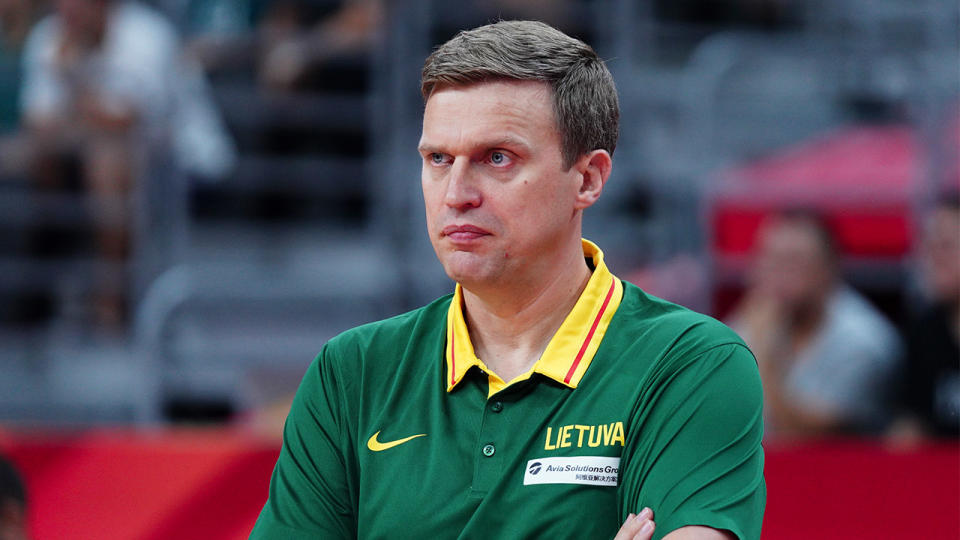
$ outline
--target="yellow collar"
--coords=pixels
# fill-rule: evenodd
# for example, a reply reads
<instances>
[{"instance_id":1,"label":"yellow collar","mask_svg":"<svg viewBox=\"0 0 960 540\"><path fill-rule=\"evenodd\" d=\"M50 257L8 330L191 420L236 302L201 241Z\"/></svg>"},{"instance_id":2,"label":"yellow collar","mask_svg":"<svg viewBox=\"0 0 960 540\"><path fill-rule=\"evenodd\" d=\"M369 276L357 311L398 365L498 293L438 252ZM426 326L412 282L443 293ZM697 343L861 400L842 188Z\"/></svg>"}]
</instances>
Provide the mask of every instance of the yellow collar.
<instances>
[{"instance_id":1,"label":"yellow collar","mask_svg":"<svg viewBox=\"0 0 960 540\"><path fill-rule=\"evenodd\" d=\"M603 261L603 253L595 244L583 238L582 243L584 255L592 260L594 271L579 299L560 327L551 339L542 355L530 370L507 383L487 368L476 355L470 338L462 308L462 287L458 283L448 311L446 357L448 393L454 389L471 367L477 366L489 375L489 397L516 382L528 379L534 373L539 373L571 388L576 388L591 362L611 320L621 301L623 294L622 282L611 274Z\"/></svg>"}]
</instances>

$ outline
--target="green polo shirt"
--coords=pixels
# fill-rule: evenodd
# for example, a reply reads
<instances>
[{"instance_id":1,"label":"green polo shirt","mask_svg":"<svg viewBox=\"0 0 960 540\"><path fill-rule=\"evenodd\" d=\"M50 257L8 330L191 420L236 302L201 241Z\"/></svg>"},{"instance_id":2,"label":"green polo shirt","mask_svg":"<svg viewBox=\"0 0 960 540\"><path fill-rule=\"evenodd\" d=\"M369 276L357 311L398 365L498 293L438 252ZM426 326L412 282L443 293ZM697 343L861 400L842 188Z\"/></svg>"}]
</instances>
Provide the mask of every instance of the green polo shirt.
<instances>
[{"instance_id":1,"label":"green polo shirt","mask_svg":"<svg viewBox=\"0 0 960 540\"><path fill-rule=\"evenodd\" d=\"M684 525L704 525L732 531L741 539L759 539L765 500L763 472L761 388L756 362L741 340L720 322L648 295L609 273L599 248L584 240L584 254L594 270L584 291L532 370L510 381L500 380L474 353L462 308L461 288L416 311L348 331L328 342L306 373L285 425L283 448L272 477L269 497L250 538L394 539L579 538L612 539L627 514L649 506L656 512L657 538Z\"/></svg>"}]
</instances>

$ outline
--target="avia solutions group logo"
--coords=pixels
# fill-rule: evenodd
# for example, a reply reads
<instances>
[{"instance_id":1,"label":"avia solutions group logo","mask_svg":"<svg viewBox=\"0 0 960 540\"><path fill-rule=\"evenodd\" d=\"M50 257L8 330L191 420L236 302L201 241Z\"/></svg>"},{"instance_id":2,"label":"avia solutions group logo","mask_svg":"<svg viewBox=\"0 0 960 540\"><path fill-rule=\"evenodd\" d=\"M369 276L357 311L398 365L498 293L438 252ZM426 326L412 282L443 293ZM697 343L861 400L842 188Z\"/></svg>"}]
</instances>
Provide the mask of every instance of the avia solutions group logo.
<instances>
[{"instance_id":1,"label":"avia solutions group logo","mask_svg":"<svg viewBox=\"0 0 960 540\"><path fill-rule=\"evenodd\" d=\"M556 457L542 457L529 460L523 472L524 476L523 485L556 484L577 484L614 487L618 485L619 477L620 457L614 456L560 456Z\"/></svg>"}]
</instances>

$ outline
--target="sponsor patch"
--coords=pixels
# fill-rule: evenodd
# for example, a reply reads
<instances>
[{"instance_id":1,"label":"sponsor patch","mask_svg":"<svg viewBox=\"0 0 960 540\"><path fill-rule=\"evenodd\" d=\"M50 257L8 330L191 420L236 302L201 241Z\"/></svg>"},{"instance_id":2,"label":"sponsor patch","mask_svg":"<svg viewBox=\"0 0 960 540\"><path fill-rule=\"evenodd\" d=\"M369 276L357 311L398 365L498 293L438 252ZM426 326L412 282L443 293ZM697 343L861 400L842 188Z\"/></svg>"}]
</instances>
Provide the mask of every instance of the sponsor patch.
<instances>
[{"instance_id":1,"label":"sponsor patch","mask_svg":"<svg viewBox=\"0 0 960 540\"><path fill-rule=\"evenodd\" d=\"M547 457L528 460L524 474L524 485L551 484L579 484L605 486L616 486L618 482L620 461L620 457L594 456L572 456L570 457Z\"/></svg>"}]
</instances>

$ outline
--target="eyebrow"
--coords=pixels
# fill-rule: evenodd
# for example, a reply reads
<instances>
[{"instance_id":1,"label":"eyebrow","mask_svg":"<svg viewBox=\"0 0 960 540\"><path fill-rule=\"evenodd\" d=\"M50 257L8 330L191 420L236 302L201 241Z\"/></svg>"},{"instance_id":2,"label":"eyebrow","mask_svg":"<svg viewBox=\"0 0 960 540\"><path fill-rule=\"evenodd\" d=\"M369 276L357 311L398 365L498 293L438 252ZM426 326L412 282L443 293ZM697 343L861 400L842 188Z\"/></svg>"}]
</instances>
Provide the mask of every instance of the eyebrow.
<instances>
[{"instance_id":1,"label":"eyebrow","mask_svg":"<svg viewBox=\"0 0 960 540\"><path fill-rule=\"evenodd\" d=\"M507 136L487 141L482 141L476 145L479 147L486 148L518 147L527 153L531 152L531 146L521 139L510 136ZM435 153L443 153L442 149L436 146L429 144L422 144L418 146L418 151L422 154Z\"/></svg>"},{"instance_id":2,"label":"eyebrow","mask_svg":"<svg viewBox=\"0 0 960 540\"><path fill-rule=\"evenodd\" d=\"M485 146L490 148L507 147L519 147L526 152L529 153L531 149L528 143L521 139L509 136L508 136L486 143Z\"/></svg>"},{"instance_id":3,"label":"eyebrow","mask_svg":"<svg viewBox=\"0 0 960 540\"><path fill-rule=\"evenodd\" d=\"M425 154L437 152L440 149L432 145L422 144L417 147L418 153Z\"/></svg>"}]
</instances>

